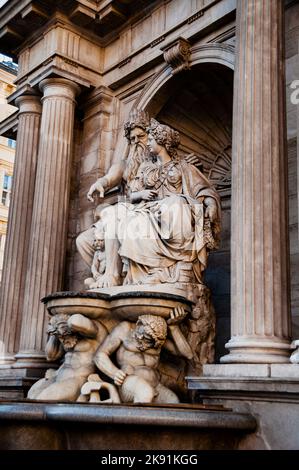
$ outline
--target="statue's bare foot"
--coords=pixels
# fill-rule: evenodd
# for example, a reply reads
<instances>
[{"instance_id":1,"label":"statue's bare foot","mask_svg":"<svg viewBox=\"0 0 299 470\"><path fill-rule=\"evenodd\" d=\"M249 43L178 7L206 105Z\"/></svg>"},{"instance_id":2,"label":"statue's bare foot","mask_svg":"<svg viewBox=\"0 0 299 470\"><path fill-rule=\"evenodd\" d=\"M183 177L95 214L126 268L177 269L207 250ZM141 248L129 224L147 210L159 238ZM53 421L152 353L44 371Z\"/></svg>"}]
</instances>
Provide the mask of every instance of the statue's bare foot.
<instances>
[{"instance_id":1,"label":"statue's bare foot","mask_svg":"<svg viewBox=\"0 0 299 470\"><path fill-rule=\"evenodd\" d=\"M105 273L101 278L99 278L96 284L97 284L97 288L107 288L115 286L119 286L122 285L122 280L121 276L109 274Z\"/></svg>"}]
</instances>

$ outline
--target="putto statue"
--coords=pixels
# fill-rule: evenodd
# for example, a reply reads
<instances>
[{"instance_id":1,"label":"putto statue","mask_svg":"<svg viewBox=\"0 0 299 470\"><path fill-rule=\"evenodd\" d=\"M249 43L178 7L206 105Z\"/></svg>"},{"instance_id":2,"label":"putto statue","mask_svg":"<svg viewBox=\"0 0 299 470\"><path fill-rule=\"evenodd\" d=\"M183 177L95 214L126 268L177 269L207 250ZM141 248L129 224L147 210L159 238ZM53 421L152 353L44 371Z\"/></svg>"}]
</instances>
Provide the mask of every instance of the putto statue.
<instances>
[{"instance_id":1,"label":"putto statue","mask_svg":"<svg viewBox=\"0 0 299 470\"><path fill-rule=\"evenodd\" d=\"M215 318L208 288L204 285L203 273L207 265L209 252L218 247L220 230L220 202L218 194L199 168L200 161L193 153L182 157L179 153L180 136L176 130L149 117L144 111L134 110L125 124L125 135L130 145L127 158L112 166L106 175L98 179L91 187L87 196L92 202L96 192L103 202L97 207L97 221L77 238L78 250L90 268L90 277L82 281L88 291L76 293L55 293L44 300L51 315L47 353L49 359L54 360L64 356L64 362L57 371L51 370L31 388L27 397L34 399L93 401L116 403L179 403L179 396L186 396L184 377L193 373L200 374L202 365L213 360L215 327ZM124 196L114 205L104 201L105 193L117 186L124 187Z\"/></svg>"}]
</instances>

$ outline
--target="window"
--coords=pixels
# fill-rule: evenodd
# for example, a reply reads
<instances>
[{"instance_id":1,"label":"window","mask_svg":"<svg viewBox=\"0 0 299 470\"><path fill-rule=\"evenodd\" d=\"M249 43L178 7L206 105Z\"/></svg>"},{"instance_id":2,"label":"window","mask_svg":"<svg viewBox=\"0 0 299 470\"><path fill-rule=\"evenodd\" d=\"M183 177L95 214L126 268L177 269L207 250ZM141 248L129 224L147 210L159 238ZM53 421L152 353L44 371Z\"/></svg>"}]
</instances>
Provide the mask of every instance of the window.
<instances>
[{"instance_id":1,"label":"window","mask_svg":"<svg viewBox=\"0 0 299 470\"><path fill-rule=\"evenodd\" d=\"M8 139L8 145L9 147L14 149L15 147L16 149L16 141L12 139Z\"/></svg>"},{"instance_id":2,"label":"window","mask_svg":"<svg viewBox=\"0 0 299 470\"><path fill-rule=\"evenodd\" d=\"M3 181L2 200L1 199L2 204L8 207L9 206L11 189L12 181L12 176L5 173L4 176Z\"/></svg>"}]
</instances>

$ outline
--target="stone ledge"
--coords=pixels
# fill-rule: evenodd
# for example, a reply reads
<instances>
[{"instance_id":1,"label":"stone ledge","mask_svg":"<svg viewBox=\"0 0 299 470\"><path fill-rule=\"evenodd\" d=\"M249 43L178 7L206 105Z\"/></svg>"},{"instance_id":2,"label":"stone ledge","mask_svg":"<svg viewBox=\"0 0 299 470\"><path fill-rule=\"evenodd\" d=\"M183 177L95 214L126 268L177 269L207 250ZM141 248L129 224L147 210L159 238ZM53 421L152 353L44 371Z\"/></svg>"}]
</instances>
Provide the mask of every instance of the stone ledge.
<instances>
[{"instance_id":1,"label":"stone ledge","mask_svg":"<svg viewBox=\"0 0 299 470\"><path fill-rule=\"evenodd\" d=\"M270 377L270 366L267 364L207 364L203 366L203 377L216 377L220 376L227 377Z\"/></svg>"},{"instance_id":2,"label":"stone ledge","mask_svg":"<svg viewBox=\"0 0 299 470\"><path fill-rule=\"evenodd\" d=\"M271 377L290 378L297 378L299 382L299 364L272 364L271 367Z\"/></svg>"},{"instance_id":3,"label":"stone ledge","mask_svg":"<svg viewBox=\"0 0 299 470\"><path fill-rule=\"evenodd\" d=\"M189 390L193 390L198 392L199 398L210 395L226 398L229 396L240 396L250 400L261 397L273 400L278 399L295 401L299 401L299 378L294 378L294 377L282 379L281 377L270 377L266 378L260 377L225 377L221 376L207 377L202 376L200 377L187 377L188 386Z\"/></svg>"},{"instance_id":4,"label":"stone ledge","mask_svg":"<svg viewBox=\"0 0 299 470\"><path fill-rule=\"evenodd\" d=\"M235 377L244 378L248 377L273 378L282 378L286 379L291 378L297 378L299 381L299 364L207 364L203 366L203 377L222 377L231 378Z\"/></svg>"},{"instance_id":5,"label":"stone ledge","mask_svg":"<svg viewBox=\"0 0 299 470\"><path fill-rule=\"evenodd\" d=\"M194 406L181 405L177 407L114 405L76 404L63 404L32 402L23 402L1 401L0 406L0 449L11 450L99 450L103 449L116 450L128 449L132 450L173 449L219 450L236 449L246 434L254 432L257 425L255 418L251 414L233 412L229 409L222 409L222 407L202 405Z\"/></svg>"},{"instance_id":6,"label":"stone ledge","mask_svg":"<svg viewBox=\"0 0 299 470\"><path fill-rule=\"evenodd\" d=\"M23 402L16 402L0 401L0 421L5 420L63 421L80 423L128 424L183 427L201 428L228 429L251 431L255 429L256 425L255 419L250 414L235 413L228 409L217 409L204 405L192 406L191 404L189 409L186 405L176 407L170 406L163 406L146 405L142 406L134 405L113 405L65 403L42 403L33 401Z\"/></svg>"}]
</instances>

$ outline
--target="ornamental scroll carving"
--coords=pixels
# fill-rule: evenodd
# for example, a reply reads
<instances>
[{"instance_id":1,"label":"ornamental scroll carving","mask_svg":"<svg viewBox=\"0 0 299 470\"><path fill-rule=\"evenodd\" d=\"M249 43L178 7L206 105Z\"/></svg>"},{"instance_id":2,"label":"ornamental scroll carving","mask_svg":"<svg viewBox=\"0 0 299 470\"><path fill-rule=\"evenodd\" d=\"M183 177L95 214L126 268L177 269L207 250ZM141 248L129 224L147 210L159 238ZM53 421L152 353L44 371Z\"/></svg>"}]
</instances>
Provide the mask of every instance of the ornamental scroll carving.
<instances>
[{"instance_id":1,"label":"ornamental scroll carving","mask_svg":"<svg viewBox=\"0 0 299 470\"><path fill-rule=\"evenodd\" d=\"M181 37L162 48L164 55L164 59L166 63L170 65L172 69L172 74L176 74L184 70L190 70L190 62L189 64L191 54L190 45L189 41Z\"/></svg>"}]
</instances>

